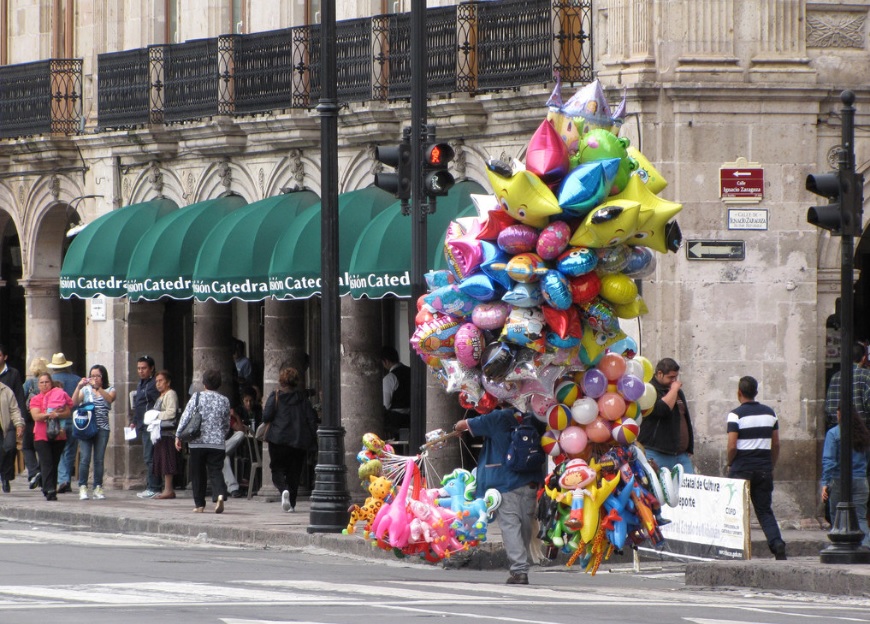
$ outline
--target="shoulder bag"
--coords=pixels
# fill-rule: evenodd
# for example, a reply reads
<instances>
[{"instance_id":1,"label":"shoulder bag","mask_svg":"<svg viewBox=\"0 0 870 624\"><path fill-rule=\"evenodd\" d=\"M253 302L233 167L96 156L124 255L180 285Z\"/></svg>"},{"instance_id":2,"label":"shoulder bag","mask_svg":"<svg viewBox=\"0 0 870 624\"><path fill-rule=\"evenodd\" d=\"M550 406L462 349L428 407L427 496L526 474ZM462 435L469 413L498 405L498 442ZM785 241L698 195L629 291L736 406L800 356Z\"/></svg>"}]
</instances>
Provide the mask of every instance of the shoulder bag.
<instances>
[{"instance_id":1,"label":"shoulder bag","mask_svg":"<svg viewBox=\"0 0 870 624\"><path fill-rule=\"evenodd\" d=\"M72 418L72 434L74 438L81 440L90 440L97 434L98 428L95 415L93 409L93 405L88 405L90 409L82 408L75 411Z\"/></svg>"},{"instance_id":2,"label":"shoulder bag","mask_svg":"<svg viewBox=\"0 0 870 624\"><path fill-rule=\"evenodd\" d=\"M202 424L202 418L199 406L200 393L197 392L194 406L189 419L184 425L177 430L176 437L183 442L189 442L195 438L199 437Z\"/></svg>"},{"instance_id":3,"label":"shoulder bag","mask_svg":"<svg viewBox=\"0 0 870 624\"><path fill-rule=\"evenodd\" d=\"M49 441L52 441L59 437L62 430L60 424L59 419L55 418L49 418L46 427L46 436Z\"/></svg>"},{"instance_id":4,"label":"shoulder bag","mask_svg":"<svg viewBox=\"0 0 870 624\"><path fill-rule=\"evenodd\" d=\"M268 423L261 423L257 428L255 434L255 440L262 442L266 442L266 437L268 433L271 426L271 421ZM274 410L277 411L278 407L278 390L276 389L274 393Z\"/></svg>"}]
</instances>

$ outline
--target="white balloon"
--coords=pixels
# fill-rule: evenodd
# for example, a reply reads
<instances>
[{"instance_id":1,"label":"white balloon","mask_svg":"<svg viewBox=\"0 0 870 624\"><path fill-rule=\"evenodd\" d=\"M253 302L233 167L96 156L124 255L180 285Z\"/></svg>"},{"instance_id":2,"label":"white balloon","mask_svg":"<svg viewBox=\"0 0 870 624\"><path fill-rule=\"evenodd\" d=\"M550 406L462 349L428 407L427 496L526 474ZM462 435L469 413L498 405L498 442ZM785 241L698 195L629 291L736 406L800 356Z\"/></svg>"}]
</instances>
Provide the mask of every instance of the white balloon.
<instances>
[{"instance_id":1,"label":"white balloon","mask_svg":"<svg viewBox=\"0 0 870 624\"><path fill-rule=\"evenodd\" d=\"M644 372L642 363L633 359L626 359L626 369L625 374L629 374L633 375L642 380Z\"/></svg>"},{"instance_id":2,"label":"white balloon","mask_svg":"<svg viewBox=\"0 0 870 624\"><path fill-rule=\"evenodd\" d=\"M641 410L644 411L654 406L657 396L655 388L649 383L645 383L645 390L643 394L637 402Z\"/></svg>"},{"instance_id":3,"label":"white balloon","mask_svg":"<svg viewBox=\"0 0 870 624\"><path fill-rule=\"evenodd\" d=\"M578 424L583 425L593 422L598 417L598 406L597 401L589 397L585 397L576 400L571 408L572 419Z\"/></svg>"}]
</instances>

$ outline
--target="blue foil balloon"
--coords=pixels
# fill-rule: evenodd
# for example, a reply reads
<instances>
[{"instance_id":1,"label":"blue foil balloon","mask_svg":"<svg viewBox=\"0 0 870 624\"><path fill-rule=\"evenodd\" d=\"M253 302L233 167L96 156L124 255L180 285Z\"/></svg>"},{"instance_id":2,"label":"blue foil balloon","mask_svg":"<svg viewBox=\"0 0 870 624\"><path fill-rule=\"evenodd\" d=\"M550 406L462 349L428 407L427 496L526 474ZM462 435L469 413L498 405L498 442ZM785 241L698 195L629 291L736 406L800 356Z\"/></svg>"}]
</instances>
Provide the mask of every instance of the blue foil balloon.
<instances>
[{"instance_id":1,"label":"blue foil balloon","mask_svg":"<svg viewBox=\"0 0 870 624\"><path fill-rule=\"evenodd\" d=\"M497 296L497 287L488 275L482 273L478 273L464 279L457 285L460 292L477 300L485 302L490 301Z\"/></svg>"},{"instance_id":2,"label":"blue foil balloon","mask_svg":"<svg viewBox=\"0 0 870 624\"><path fill-rule=\"evenodd\" d=\"M515 307L528 308L540 305L544 300L539 283L518 283L502 297L502 301L510 304Z\"/></svg>"},{"instance_id":3,"label":"blue foil balloon","mask_svg":"<svg viewBox=\"0 0 870 624\"><path fill-rule=\"evenodd\" d=\"M549 270L541 280L541 290L545 301L552 307L561 310L566 310L571 307L572 303L571 290L567 279L558 270Z\"/></svg>"},{"instance_id":4,"label":"blue foil balloon","mask_svg":"<svg viewBox=\"0 0 870 624\"><path fill-rule=\"evenodd\" d=\"M595 269L598 263L598 258L594 250L584 247L574 247L567 250L557 259L557 269L564 275L572 277L580 276L588 273Z\"/></svg>"},{"instance_id":5,"label":"blue foil balloon","mask_svg":"<svg viewBox=\"0 0 870 624\"><path fill-rule=\"evenodd\" d=\"M507 264L511 257L510 255L503 251L495 244L485 241L481 241L482 259L480 266L483 273L508 291L512 286L513 282L508 274L503 268L495 269L492 265L498 265Z\"/></svg>"},{"instance_id":6,"label":"blue foil balloon","mask_svg":"<svg viewBox=\"0 0 870 624\"><path fill-rule=\"evenodd\" d=\"M558 203L567 217L582 217L607 198L610 192L619 169L621 160L617 158L612 158L582 163L571 171L565 178L558 192Z\"/></svg>"}]
</instances>

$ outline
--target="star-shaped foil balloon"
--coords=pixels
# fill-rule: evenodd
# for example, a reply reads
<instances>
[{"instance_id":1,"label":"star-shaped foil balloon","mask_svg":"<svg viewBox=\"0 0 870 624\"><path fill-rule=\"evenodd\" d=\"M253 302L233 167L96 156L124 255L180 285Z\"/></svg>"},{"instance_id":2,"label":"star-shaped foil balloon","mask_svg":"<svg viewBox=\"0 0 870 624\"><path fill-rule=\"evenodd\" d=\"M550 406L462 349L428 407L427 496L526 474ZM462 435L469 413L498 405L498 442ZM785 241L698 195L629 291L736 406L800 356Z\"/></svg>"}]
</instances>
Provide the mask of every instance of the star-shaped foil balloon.
<instances>
[{"instance_id":1,"label":"star-shaped foil balloon","mask_svg":"<svg viewBox=\"0 0 870 624\"><path fill-rule=\"evenodd\" d=\"M566 217L582 217L608 197L617 175L621 162L620 158L613 158L583 163L572 170L563 181L558 192L558 201Z\"/></svg>"},{"instance_id":2,"label":"star-shaped foil balloon","mask_svg":"<svg viewBox=\"0 0 870 624\"><path fill-rule=\"evenodd\" d=\"M610 201L624 200L638 203L640 207L636 231L632 236L625 240L626 244L646 246L661 253L667 253L666 226L682 209L681 204L666 200L652 193L649 188L640 177L633 175L623 191Z\"/></svg>"},{"instance_id":3,"label":"star-shaped foil balloon","mask_svg":"<svg viewBox=\"0 0 870 624\"><path fill-rule=\"evenodd\" d=\"M567 146L555 129L550 121L545 119L540 125L531 138L527 148L525 168L536 175L547 185L551 186L559 184L568 172L569 168L569 154Z\"/></svg>"},{"instance_id":4,"label":"star-shaped foil balloon","mask_svg":"<svg viewBox=\"0 0 870 624\"><path fill-rule=\"evenodd\" d=\"M475 236L481 240L496 240L501 231L507 227L516 223L515 219L505 212L495 195L472 194L470 196L478 212L478 218L480 222L480 230Z\"/></svg>"},{"instance_id":5,"label":"star-shaped foil balloon","mask_svg":"<svg viewBox=\"0 0 870 624\"><path fill-rule=\"evenodd\" d=\"M639 202L623 199L614 199L602 204L587 215L572 236L570 242L571 246L582 246L594 248L602 248L624 243L635 234L637 230L640 207Z\"/></svg>"},{"instance_id":6,"label":"star-shaped foil balloon","mask_svg":"<svg viewBox=\"0 0 870 624\"><path fill-rule=\"evenodd\" d=\"M522 170L507 176L505 170L494 171L492 166L488 162L487 173L495 194L503 208L510 216L523 223L540 229L548 225L548 217L560 214L562 211L554 194L543 181L530 171Z\"/></svg>"}]
</instances>

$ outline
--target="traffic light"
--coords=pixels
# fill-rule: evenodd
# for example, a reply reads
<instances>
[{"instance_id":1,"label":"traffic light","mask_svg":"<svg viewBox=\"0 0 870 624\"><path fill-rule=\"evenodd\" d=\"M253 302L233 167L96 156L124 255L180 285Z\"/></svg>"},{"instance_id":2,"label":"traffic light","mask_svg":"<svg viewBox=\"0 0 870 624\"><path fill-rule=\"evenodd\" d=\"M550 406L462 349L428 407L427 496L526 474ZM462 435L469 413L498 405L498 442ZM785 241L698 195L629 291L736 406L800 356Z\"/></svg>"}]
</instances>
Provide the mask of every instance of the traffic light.
<instances>
[{"instance_id":1,"label":"traffic light","mask_svg":"<svg viewBox=\"0 0 870 624\"><path fill-rule=\"evenodd\" d=\"M807 190L829 200L829 204L810 207L807 214L807 221L811 224L830 231L836 236L848 235L861 236L863 195L863 175L847 170L836 172L808 175L806 182Z\"/></svg>"},{"instance_id":2,"label":"traffic light","mask_svg":"<svg viewBox=\"0 0 870 624\"><path fill-rule=\"evenodd\" d=\"M406 140L396 145L375 147L375 156L376 160L386 166L395 168L395 172L385 172L375 173L374 180L375 186L392 194L402 201L408 201L411 196L411 149L410 142Z\"/></svg>"},{"instance_id":3,"label":"traffic light","mask_svg":"<svg viewBox=\"0 0 870 624\"><path fill-rule=\"evenodd\" d=\"M432 142L426 144L424 148L423 169L423 188L425 195L432 197L445 196L455 183L453 175L449 173L448 168L449 162L455 157L455 151L449 144L441 142Z\"/></svg>"}]
</instances>

